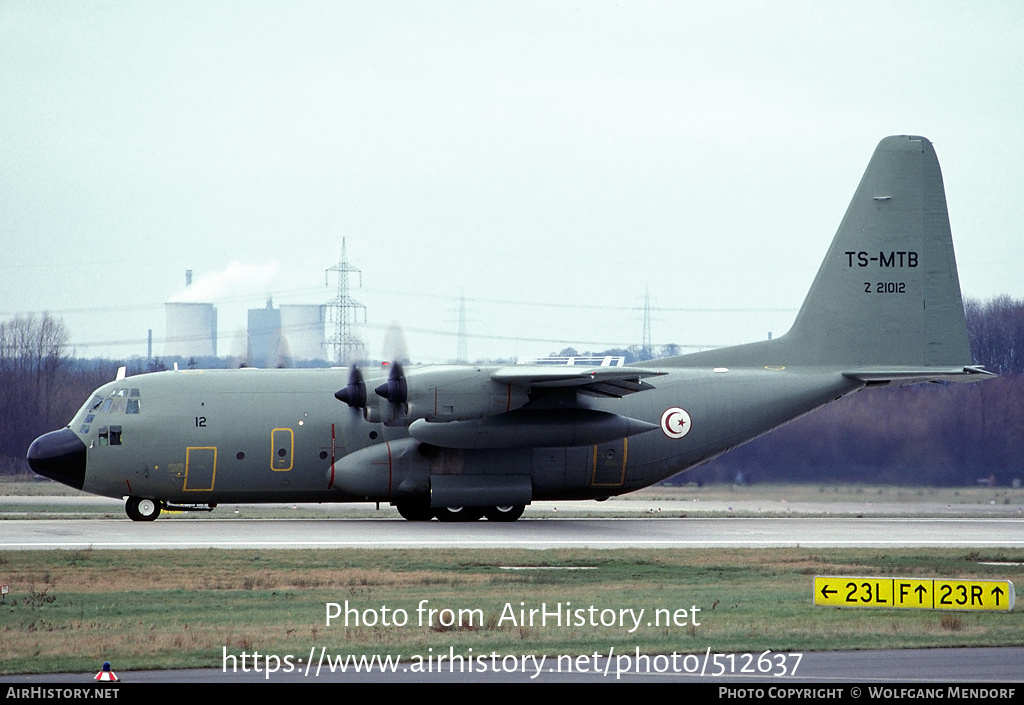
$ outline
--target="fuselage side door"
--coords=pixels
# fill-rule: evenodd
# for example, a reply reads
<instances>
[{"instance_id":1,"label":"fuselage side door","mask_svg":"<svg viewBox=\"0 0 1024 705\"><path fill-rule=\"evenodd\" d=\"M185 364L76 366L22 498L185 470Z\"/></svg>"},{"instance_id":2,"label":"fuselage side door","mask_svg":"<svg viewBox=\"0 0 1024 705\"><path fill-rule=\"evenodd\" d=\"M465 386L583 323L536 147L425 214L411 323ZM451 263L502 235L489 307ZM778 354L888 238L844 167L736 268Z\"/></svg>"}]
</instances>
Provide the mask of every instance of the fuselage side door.
<instances>
[{"instance_id":1,"label":"fuselage side door","mask_svg":"<svg viewBox=\"0 0 1024 705\"><path fill-rule=\"evenodd\" d=\"M271 467L273 471L278 472L290 471L293 468L294 436L292 429L282 428L278 428L272 430L272 446Z\"/></svg>"}]
</instances>

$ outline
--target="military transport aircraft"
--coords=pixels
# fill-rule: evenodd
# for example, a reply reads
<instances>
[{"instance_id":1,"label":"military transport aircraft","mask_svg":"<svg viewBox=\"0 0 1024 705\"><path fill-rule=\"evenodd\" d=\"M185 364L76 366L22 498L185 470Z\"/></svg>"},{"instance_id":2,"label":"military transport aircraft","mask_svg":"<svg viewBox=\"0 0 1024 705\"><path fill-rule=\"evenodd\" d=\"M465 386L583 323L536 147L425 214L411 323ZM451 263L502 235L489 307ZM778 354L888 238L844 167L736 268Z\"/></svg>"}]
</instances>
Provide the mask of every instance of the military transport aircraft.
<instances>
[{"instance_id":1,"label":"military transport aircraft","mask_svg":"<svg viewBox=\"0 0 1024 705\"><path fill-rule=\"evenodd\" d=\"M162 510L208 510L223 502L389 502L407 519L515 521L531 501L600 499L637 490L694 466L808 412L865 388L933 381L969 382L993 376L972 363L940 169L931 142L919 136L892 136L879 143L790 332L776 339L630 365L390 366L385 369L241 370L180 370L120 378L98 389L66 428L40 436L27 451L34 472L93 494L127 499L125 512L135 521L154 520Z\"/></svg>"}]
</instances>

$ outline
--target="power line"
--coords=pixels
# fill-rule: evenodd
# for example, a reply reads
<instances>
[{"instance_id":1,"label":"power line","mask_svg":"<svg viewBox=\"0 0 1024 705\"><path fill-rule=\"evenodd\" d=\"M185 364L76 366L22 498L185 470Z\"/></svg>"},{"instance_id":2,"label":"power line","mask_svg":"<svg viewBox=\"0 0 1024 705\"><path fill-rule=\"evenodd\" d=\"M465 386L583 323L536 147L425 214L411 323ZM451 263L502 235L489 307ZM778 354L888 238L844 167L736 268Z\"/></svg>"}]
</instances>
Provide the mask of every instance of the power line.
<instances>
[{"instance_id":1,"label":"power line","mask_svg":"<svg viewBox=\"0 0 1024 705\"><path fill-rule=\"evenodd\" d=\"M364 343L354 335L353 325L360 309L364 312L364 325L366 321L366 307L351 297L350 292L349 274L358 274L360 288L362 284L361 271L347 260L346 241L344 237L343 239L339 264L325 270L325 286L327 272L336 272L338 276L337 295L326 304L335 313L336 333L327 343L334 347L336 364L344 365L363 356Z\"/></svg>"},{"instance_id":2,"label":"power line","mask_svg":"<svg viewBox=\"0 0 1024 705\"><path fill-rule=\"evenodd\" d=\"M569 338L547 338L483 334L467 334L467 339L509 342L528 342L552 344L567 344L607 348L625 348L633 343L620 340L588 341ZM114 346L138 344L146 342L147 338L141 338L86 342L71 341L70 345L85 347L110 347ZM403 326L403 331L435 336L458 337L458 333L442 329ZM723 347L725 344L704 344L676 345L680 348L701 350L712 348ZM390 325L366 323L364 327L371 330L389 330ZM154 343L161 343L162 339L154 338Z\"/></svg>"},{"instance_id":3,"label":"power line","mask_svg":"<svg viewBox=\"0 0 1024 705\"><path fill-rule=\"evenodd\" d=\"M581 310L621 311L639 311L645 308L640 306L605 304L584 304L580 303L481 298L465 297L467 303ZM59 309L17 310L0 311L0 316L39 315L46 313L53 315L62 315L88 313L105 313L130 310L158 309L166 304L159 303ZM795 307L680 307L651 306L649 310L655 313L725 313L734 314L757 313L795 313L799 309ZM424 292L409 292L394 290L384 290L368 288L362 290L370 294L377 293L420 299L450 300L449 296ZM314 288L303 288L270 292L279 300L287 296L309 295L322 290ZM250 294L219 298L214 303L218 305L228 302L259 299L263 297ZM336 266L325 271L337 271Z\"/></svg>"}]
</instances>

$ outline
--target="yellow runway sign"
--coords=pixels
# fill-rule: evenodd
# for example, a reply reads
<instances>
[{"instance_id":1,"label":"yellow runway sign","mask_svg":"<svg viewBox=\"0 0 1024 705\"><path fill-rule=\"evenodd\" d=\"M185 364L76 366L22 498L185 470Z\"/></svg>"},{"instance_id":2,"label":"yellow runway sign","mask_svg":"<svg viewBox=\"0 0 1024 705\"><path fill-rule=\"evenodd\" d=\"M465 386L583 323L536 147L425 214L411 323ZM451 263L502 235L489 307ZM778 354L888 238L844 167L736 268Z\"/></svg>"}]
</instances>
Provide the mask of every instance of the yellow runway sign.
<instances>
[{"instance_id":1,"label":"yellow runway sign","mask_svg":"<svg viewBox=\"0 0 1024 705\"><path fill-rule=\"evenodd\" d=\"M953 610L1012 611L1015 599L1013 584L1007 580L910 579L906 578L819 576L814 578L814 603L818 606L829 606Z\"/></svg>"}]
</instances>

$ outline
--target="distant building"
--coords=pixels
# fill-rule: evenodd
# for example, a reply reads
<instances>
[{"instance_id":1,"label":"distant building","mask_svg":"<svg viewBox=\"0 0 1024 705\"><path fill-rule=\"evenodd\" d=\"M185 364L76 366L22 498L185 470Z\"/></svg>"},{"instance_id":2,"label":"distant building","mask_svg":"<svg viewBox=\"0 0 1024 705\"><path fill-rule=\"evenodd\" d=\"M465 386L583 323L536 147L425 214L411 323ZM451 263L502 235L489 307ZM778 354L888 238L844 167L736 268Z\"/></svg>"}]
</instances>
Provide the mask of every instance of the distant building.
<instances>
[{"instance_id":1,"label":"distant building","mask_svg":"<svg viewBox=\"0 0 1024 705\"><path fill-rule=\"evenodd\" d=\"M215 357L217 353L217 312L212 303L166 303L166 334L164 352L165 357Z\"/></svg>"},{"instance_id":2,"label":"distant building","mask_svg":"<svg viewBox=\"0 0 1024 705\"><path fill-rule=\"evenodd\" d=\"M248 314L248 339L246 363L250 367L269 368L277 367L288 364L282 357L283 340L282 336L281 311L273 308L272 299L268 299L265 309L249 309Z\"/></svg>"},{"instance_id":3,"label":"distant building","mask_svg":"<svg viewBox=\"0 0 1024 705\"><path fill-rule=\"evenodd\" d=\"M253 367L267 368L289 366L300 360L326 360L325 326L326 305L283 305L275 309L270 299L265 308L248 310L248 339L246 364Z\"/></svg>"},{"instance_id":4,"label":"distant building","mask_svg":"<svg viewBox=\"0 0 1024 705\"><path fill-rule=\"evenodd\" d=\"M327 360L325 328L326 305L281 305L279 309L281 330L293 360Z\"/></svg>"}]
</instances>

